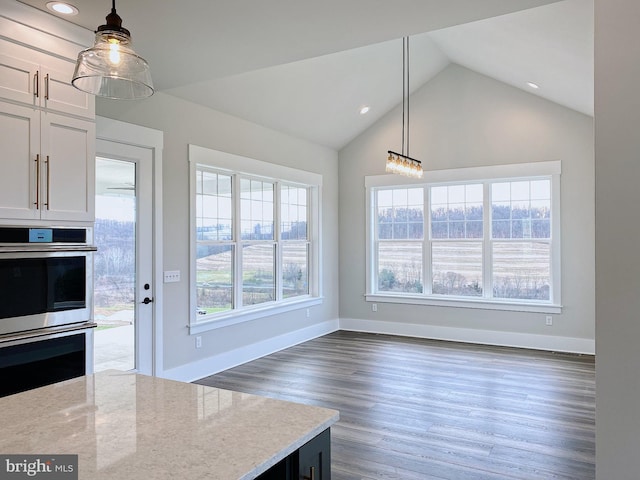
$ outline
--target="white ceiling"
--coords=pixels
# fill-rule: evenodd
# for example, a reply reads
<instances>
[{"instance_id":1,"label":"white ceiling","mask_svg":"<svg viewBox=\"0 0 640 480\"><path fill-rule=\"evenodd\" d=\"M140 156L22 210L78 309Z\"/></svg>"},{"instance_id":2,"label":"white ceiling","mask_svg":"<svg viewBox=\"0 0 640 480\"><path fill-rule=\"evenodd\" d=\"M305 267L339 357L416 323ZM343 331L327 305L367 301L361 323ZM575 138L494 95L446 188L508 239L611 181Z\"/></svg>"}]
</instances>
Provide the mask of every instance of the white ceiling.
<instances>
[{"instance_id":1,"label":"white ceiling","mask_svg":"<svg viewBox=\"0 0 640 480\"><path fill-rule=\"evenodd\" d=\"M451 61L524 90L528 80L538 83L541 88L533 93L583 113L593 116L593 0L383 0L184 0L180 2L165 0L120 0L115 4L125 27L131 30L136 51L149 61L156 89L338 150L402 100L402 35L411 35L411 90L419 89ZM70 20L92 30L103 23L112 3L106 0L70 0L81 12ZM43 10L46 0L23 0L27 4ZM362 117L357 110L366 103L372 110Z\"/></svg>"}]
</instances>

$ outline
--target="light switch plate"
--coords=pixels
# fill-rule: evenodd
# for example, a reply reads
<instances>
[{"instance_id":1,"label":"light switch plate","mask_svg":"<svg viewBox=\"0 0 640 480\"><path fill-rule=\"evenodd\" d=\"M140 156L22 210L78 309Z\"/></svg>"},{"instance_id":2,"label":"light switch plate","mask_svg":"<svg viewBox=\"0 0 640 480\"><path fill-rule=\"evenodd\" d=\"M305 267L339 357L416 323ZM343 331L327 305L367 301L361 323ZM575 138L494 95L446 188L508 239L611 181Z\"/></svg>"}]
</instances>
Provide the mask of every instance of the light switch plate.
<instances>
[{"instance_id":1,"label":"light switch plate","mask_svg":"<svg viewBox=\"0 0 640 480\"><path fill-rule=\"evenodd\" d=\"M181 274L180 271L164 271L164 283L170 283L179 282L181 278Z\"/></svg>"}]
</instances>

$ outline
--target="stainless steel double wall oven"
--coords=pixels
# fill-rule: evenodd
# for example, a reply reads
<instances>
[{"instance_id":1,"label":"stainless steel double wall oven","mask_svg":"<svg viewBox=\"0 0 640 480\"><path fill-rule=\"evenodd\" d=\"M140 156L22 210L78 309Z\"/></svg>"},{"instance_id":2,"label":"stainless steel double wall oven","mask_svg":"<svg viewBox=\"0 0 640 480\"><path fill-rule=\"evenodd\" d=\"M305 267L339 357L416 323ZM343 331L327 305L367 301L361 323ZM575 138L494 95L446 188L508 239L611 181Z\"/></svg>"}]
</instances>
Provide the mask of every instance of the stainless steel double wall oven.
<instances>
[{"instance_id":1,"label":"stainless steel double wall oven","mask_svg":"<svg viewBox=\"0 0 640 480\"><path fill-rule=\"evenodd\" d=\"M92 230L88 228L53 228L0 226L0 397L83 375L92 367L93 311L93 253L96 249L92 244Z\"/></svg>"}]
</instances>

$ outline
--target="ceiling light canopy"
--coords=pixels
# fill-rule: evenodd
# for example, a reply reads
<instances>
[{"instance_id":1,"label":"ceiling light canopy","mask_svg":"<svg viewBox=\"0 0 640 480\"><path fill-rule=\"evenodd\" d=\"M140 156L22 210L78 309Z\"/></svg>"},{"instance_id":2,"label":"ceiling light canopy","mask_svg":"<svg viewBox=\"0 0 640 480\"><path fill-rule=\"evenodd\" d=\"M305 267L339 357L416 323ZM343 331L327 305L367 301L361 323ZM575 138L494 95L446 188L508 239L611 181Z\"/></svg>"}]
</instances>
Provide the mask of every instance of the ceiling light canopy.
<instances>
[{"instance_id":1,"label":"ceiling light canopy","mask_svg":"<svg viewBox=\"0 0 640 480\"><path fill-rule=\"evenodd\" d=\"M423 178L423 170L421 162L409 156L409 98L410 94L409 83L409 37L403 37L403 83L402 136L402 154L389 150L385 168L386 172L402 175L415 178Z\"/></svg>"},{"instance_id":2,"label":"ceiling light canopy","mask_svg":"<svg viewBox=\"0 0 640 480\"><path fill-rule=\"evenodd\" d=\"M141 99L151 96L154 92L148 63L133 51L130 32L122 26L122 19L117 15L115 7L115 0L113 0L111 12L106 18L106 24L97 28L94 46L79 53L72 81L73 86L85 92L99 96L114 99Z\"/></svg>"},{"instance_id":3,"label":"ceiling light canopy","mask_svg":"<svg viewBox=\"0 0 640 480\"><path fill-rule=\"evenodd\" d=\"M360 114L363 115L369 112L370 111L370 107L367 105L365 105L361 107L359 111Z\"/></svg>"},{"instance_id":4,"label":"ceiling light canopy","mask_svg":"<svg viewBox=\"0 0 640 480\"><path fill-rule=\"evenodd\" d=\"M533 82L527 82L527 85L531 88L536 90L540 88L539 85Z\"/></svg>"}]
</instances>

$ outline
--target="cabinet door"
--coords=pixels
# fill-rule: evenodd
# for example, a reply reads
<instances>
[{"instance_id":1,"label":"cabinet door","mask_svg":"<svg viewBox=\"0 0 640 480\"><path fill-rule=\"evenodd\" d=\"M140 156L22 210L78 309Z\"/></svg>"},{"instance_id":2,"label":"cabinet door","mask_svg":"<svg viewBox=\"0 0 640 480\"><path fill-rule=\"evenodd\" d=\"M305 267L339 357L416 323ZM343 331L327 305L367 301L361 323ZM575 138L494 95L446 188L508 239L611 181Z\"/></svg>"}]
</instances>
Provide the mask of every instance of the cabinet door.
<instances>
[{"instance_id":1,"label":"cabinet door","mask_svg":"<svg viewBox=\"0 0 640 480\"><path fill-rule=\"evenodd\" d=\"M95 119L95 97L72 87L71 82L75 65L73 61L61 59L7 40L0 38L0 97L6 99L44 108L57 112L69 114L91 119Z\"/></svg>"},{"instance_id":2,"label":"cabinet door","mask_svg":"<svg viewBox=\"0 0 640 480\"><path fill-rule=\"evenodd\" d=\"M95 100L93 96L79 90L71 85L71 81L74 69L74 64L61 60L49 59L48 63L41 65L41 105L49 110L55 110L59 112L72 114L92 119L95 117Z\"/></svg>"},{"instance_id":3,"label":"cabinet door","mask_svg":"<svg viewBox=\"0 0 640 480\"><path fill-rule=\"evenodd\" d=\"M40 179L42 203L41 218L49 220L94 221L95 187L95 123L42 111L41 124L41 149L44 162L40 172Z\"/></svg>"},{"instance_id":4,"label":"cabinet door","mask_svg":"<svg viewBox=\"0 0 640 480\"><path fill-rule=\"evenodd\" d=\"M0 97L11 100L20 102L31 105L38 105L38 99L35 94L38 80L38 65L33 62L8 55L3 52L3 47L7 42L0 41Z\"/></svg>"},{"instance_id":5,"label":"cabinet door","mask_svg":"<svg viewBox=\"0 0 640 480\"><path fill-rule=\"evenodd\" d=\"M40 214L35 205L37 184L36 173L37 168L36 161L40 159L39 153L40 141L40 113L33 108L0 102L0 149L2 153L0 167L0 218L17 219L39 219Z\"/></svg>"},{"instance_id":6,"label":"cabinet door","mask_svg":"<svg viewBox=\"0 0 640 480\"><path fill-rule=\"evenodd\" d=\"M304 445L299 450L299 467L298 472L300 480L331 480L331 474L330 436L330 430L327 429Z\"/></svg>"}]
</instances>

